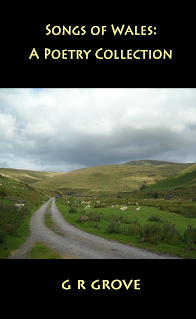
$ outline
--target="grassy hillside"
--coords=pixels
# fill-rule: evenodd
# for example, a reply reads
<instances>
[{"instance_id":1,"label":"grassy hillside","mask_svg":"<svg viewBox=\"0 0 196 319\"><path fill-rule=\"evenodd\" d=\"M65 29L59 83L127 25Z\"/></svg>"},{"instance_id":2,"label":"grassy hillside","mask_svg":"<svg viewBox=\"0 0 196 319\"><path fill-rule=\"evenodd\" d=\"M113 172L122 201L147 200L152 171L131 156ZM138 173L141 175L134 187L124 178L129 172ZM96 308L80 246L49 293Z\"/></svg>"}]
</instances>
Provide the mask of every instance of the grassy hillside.
<instances>
[{"instance_id":1,"label":"grassy hillside","mask_svg":"<svg viewBox=\"0 0 196 319\"><path fill-rule=\"evenodd\" d=\"M130 165L107 165L91 167L77 170L44 180L38 182L34 184L34 188L47 189L45 188L56 190L63 194L70 192L77 193L94 194L109 193L138 190L142 184L150 185L179 172L185 168L188 168L191 164L173 164L156 165L143 167Z\"/></svg>"},{"instance_id":2,"label":"grassy hillside","mask_svg":"<svg viewBox=\"0 0 196 319\"><path fill-rule=\"evenodd\" d=\"M161 189L166 189L181 188L185 188L196 187L196 164L194 164L189 167L179 172L174 175L163 180L153 185L152 185L145 189L147 190L156 189L156 190Z\"/></svg>"},{"instance_id":3,"label":"grassy hillside","mask_svg":"<svg viewBox=\"0 0 196 319\"><path fill-rule=\"evenodd\" d=\"M29 225L30 219L34 211L35 211L45 202L49 200L49 197L46 196L35 190L33 187L22 182L17 182L17 181L0 176L0 259L7 258L11 251L18 249L19 246L25 242L29 234ZM24 206L19 209L15 207L16 202L18 204L23 204Z\"/></svg>"},{"instance_id":4,"label":"grassy hillside","mask_svg":"<svg viewBox=\"0 0 196 319\"><path fill-rule=\"evenodd\" d=\"M134 160L136 161L131 161L124 164L125 165L143 166L149 166L164 165L168 164L171 165L173 164L174 165L179 163L168 162L168 161L152 160Z\"/></svg>"},{"instance_id":5,"label":"grassy hillside","mask_svg":"<svg viewBox=\"0 0 196 319\"><path fill-rule=\"evenodd\" d=\"M55 176L59 176L64 173L54 172L40 171L24 170L20 169L4 168L0 168L0 175L13 179L24 182L29 184L33 184L41 180L46 180L44 179L50 178Z\"/></svg>"}]
</instances>

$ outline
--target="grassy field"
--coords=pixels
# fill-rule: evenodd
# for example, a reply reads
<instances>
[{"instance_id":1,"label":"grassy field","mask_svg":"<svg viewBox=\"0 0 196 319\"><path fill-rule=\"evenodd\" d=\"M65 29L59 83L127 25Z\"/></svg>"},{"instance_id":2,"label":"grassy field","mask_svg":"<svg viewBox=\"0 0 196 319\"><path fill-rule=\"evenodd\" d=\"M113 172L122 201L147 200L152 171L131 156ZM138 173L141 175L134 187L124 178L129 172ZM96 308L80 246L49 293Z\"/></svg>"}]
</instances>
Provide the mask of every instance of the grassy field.
<instances>
[{"instance_id":1,"label":"grassy field","mask_svg":"<svg viewBox=\"0 0 196 319\"><path fill-rule=\"evenodd\" d=\"M144 167L129 165L107 165L91 167L69 172L56 177L49 178L36 183L33 186L38 189L43 189L46 187L49 189L54 190L62 195L65 194L99 194L121 192L138 190L142 184L149 185L153 184L170 176L181 171L181 170L190 166L192 164L163 164L161 165L153 165Z\"/></svg>"},{"instance_id":2,"label":"grassy field","mask_svg":"<svg viewBox=\"0 0 196 319\"><path fill-rule=\"evenodd\" d=\"M80 204L81 200L73 197L69 199L70 203L65 199L56 199L56 205L67 221L79 228L90 233L103 237L110 240L113 240L133 246L148 249L155 252L172 254L182 258L196 258L196 208L196 204L188 202L183 203L185 207L193 206L195 217L186 217L179 212L173 213L171 207L162 206L161 211L156 204L158 202L152 199L148 203L132 202L132 198L122 199L114 199L108 198L102 199L99 205L95 199L91 199L90 210L84 210L85 204ZM88 216L89 220L85 222L79 222L79 218L83 215ZM76 213L69 213L70 206L75 207L77 211ZM124 212L120 211L120 206L128 206ZM167 201L166 205L172 206L171 202ZM136 211L137 206L141 206L140 211ZM101 205L106 207L99 208Z\"/></svg>"}]
</instances>

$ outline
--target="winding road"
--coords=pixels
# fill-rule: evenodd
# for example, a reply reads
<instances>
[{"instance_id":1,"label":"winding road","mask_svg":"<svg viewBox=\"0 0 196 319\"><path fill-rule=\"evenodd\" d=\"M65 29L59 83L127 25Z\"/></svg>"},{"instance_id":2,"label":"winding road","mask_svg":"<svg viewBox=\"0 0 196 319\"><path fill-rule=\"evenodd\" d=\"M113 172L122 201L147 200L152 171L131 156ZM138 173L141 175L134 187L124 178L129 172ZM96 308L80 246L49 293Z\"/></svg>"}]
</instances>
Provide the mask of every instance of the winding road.
<instances>
[{"instance_id":1,"label":"winding road","mask_svg":"<svg viewBox=\"0 0 196 319\"><path fill-rule=\"evenodd\" d=\"M34 243L38 241L48 246L58 250L62 255L64 259L180 259L180 258L167 255L154 253L146 250L119 243L114 241L110 241L95 235L88 233L77 228L66 221L63 216L58 210L55 203L55 198L50 198L50 200L38 209L33 215L30 222L30 235L26 242L22 245L17 250L13 251L8 259L25 259L30 249L34 247ZM52 200L52 203L50 212L53 220L59 228L62 235L57 234L47 227L44 223L44 216L47 212L47 208Z\"/></svg>"}]
</instances>

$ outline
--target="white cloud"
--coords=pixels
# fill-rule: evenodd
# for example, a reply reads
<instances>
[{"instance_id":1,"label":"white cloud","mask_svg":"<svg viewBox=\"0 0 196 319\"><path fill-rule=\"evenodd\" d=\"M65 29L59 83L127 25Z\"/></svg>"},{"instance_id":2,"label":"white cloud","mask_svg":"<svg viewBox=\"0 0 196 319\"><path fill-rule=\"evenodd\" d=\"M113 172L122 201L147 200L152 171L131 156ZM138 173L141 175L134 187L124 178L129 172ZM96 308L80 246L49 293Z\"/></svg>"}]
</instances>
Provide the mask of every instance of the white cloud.
<instances>
[{"instance_id":1,"label":"white cloud","mask_svg":"<svg viewBox=\"0 0 196 319\"><path fill-rule=\"evenodd\" d=\"M11 114L4 114L0 113L0 133L1 139L12 138L14 137L15 132L15 121Z\"/></svg>"},{"instance_id":2,"label":"white cloud","mask_svg":"<svg viewBox=\"0 0 196 319\"><path fill-rule=\"evenodd\" d=\"M13 154L12 163L16 168L31 167L42 169L49 168L62 171L72 170L77 168L110 163L121 163L129 160L142 158L170 160L175 157L175 161L184 162L188 158L196 158L196 144L195 140L196 124L196 89L44 89L40 90L28 89L0 89L0 144L1 156L6 164L12 158L7 154ZM186 145L186 156L184 149Z\"/></svg>"}]
</instances>

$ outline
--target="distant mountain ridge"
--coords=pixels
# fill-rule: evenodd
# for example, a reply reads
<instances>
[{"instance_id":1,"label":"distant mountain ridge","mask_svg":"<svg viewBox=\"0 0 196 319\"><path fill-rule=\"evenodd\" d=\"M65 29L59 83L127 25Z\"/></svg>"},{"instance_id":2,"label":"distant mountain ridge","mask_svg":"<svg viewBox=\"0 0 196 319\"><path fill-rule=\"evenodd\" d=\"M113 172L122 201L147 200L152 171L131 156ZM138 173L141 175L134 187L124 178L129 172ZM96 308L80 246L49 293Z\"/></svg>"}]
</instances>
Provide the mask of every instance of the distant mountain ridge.
<instances>
[{"instance_id":1,"label":"distant mountain ridge","mask_svg":"<svg viewBox=\"0 0 196 319\"><path fill-rule=\"evenodd\" d=\"M180 163L166 161L154 160L137 160L133 161L130 161L123 164L123 165L127 165L142 166L152 166L161 165L165 165L169 164L170 165L174 164L178 164ZM191 163L189 164L193 164L195 163Z\"/></svg>"},{"instance_id":2,"label":"distant mountain ridge","mask_svg":"<svg viewBox=\"0 0 196 319\"><path fill-rule=\"evenodd\" d=\"M73 193L80 194L90 194L122 192L127 192L139 190L141 185L145 184L148 188L152 188L150 185L158 185L159 181L161 183L160 187L167 188L175 187L179 185L179 181L184 186L188 181L189 185L195 185L196 164L186 163L173 163L165 161L147 160L138 160L119 165L106 165L89 167L65 173L35 171L5 168L0 168L0 173L3 176L24 182L30 184L36 189L46 194L53 192L58 192L61 194ZM154 190L157 186L153 186Z\"/></svg>"}]
</instances>

